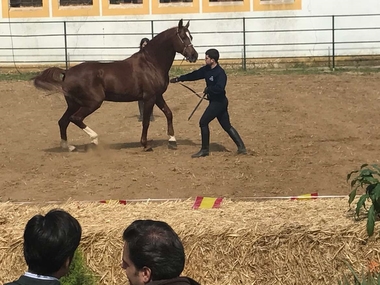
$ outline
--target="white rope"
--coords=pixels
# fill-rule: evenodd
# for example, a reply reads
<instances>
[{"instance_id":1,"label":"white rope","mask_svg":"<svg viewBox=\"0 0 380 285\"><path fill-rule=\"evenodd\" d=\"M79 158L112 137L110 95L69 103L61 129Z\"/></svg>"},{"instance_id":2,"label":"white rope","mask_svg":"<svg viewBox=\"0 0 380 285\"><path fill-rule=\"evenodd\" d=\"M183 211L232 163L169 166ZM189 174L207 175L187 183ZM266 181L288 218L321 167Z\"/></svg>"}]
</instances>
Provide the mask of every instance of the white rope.
<instances>
[{"instance_id":1,"label":"white rope","mask_svg":"<svg viewBox=\"0 0 380 285\"><path fill-rule=\"evenodd\" d=\"M348 195L328 195L306 196L310 194L301 194L303 195L287 196L271 196L247 197L225 198L231 200L235 202L244 201L267 200L290 200L295 199L299 200L318 199L325 199L344 198L348 198ZM95 203L101 203L102 201L111 202L120 201L124 201L128 203L148 202L164 202L173 201L177 202L189 200L194 200L194 198L191 197L187 198L155 198L133 199L106 199L97 201L97 200L92 201L90 200L72 200L72 202ZM2 204L10 203L13 204L62 204L68 201L48 201L40 202L28 201L26 202L0 202Z\"/></svg>"}]
</instances>

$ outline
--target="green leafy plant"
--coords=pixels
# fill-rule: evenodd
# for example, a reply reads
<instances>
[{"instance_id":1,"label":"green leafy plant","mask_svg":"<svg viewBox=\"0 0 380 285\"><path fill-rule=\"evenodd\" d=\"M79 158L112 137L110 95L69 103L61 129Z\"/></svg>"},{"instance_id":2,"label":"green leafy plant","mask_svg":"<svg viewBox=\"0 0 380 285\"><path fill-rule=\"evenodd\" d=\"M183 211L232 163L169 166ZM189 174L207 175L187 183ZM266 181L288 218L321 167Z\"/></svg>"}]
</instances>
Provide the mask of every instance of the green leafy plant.
<instances>
[{"instance_id":1,"label":"green leafy plant","mask_svg":"<svg viewBox=\"0 0 380 285\"><path fill-rule=\"evenodd\" d=\"M71 264L70 267L69 273L65 276L60 279L61 283L61 285L92 285L97 284L97 280L92 271L88 268L86 263L82 252L78 249L75 253Z\"/></svg>"},{"instance_id":2,"label":"green leafy plant","mask_svg":"<svg viewBox=\"0 0 380 285\"><path fill-rule=\"evenodd\" d=\"M348 263L344 261L344 262L347 266L352 274L351 278L347 277L344 273L342 280L338 280L338 284L341 285L380 285L380 274L378 270L379 268L378 269L379 264L376 262L370 264L370 266L366 274L363 269L361 273L362 274L357 273Z\"/></svg>"},{"instance_id":3,"label":"green leafy plant","mask_svg":"<svg viewBox=\"0 0 380 285\"><path fill-rule=\"evenodd\" d=\"M351 187L352 191L349 195L349 206L353 202L357 194L358 188L365 188L365 192L359 199L356 205L356 216L359 216L360 211L362 207L367 210L368 214L367 219L367 227L366 227L368 236L372 236L374 232L375 220L379 216L380 212L380 167L375 164L370 165L368 164L362 164L360 169L350 172L347 176L347 182L351 181L350 182ZM370 201L373 203L368 210L366 207L366 202ZM353 174L357 174L357 177L351 178Z\"/></svg>"}]
</instances>

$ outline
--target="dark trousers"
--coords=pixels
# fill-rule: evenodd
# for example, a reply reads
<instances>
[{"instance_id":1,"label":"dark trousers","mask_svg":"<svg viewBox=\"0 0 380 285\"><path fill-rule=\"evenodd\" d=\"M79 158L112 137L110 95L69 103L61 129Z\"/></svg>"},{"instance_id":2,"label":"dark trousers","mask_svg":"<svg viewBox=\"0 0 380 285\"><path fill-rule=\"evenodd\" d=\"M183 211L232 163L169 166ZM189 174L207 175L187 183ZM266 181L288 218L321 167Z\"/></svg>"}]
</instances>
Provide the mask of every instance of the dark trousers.
<instances>
[{"instance_id":1,"label":"dark trousers","mask_svg":"<svg viewBox=\"0 0 380 285\"><path fill-rule=\"evenodd\" d=\"M202 143L202 147L200 151L192 155L193 158L198 157L203 157L209 155L209 145L210 137L209 124L213 119L217 118L219 123L222 127L228 134L237 146L238 148L237 154L247 154L247 151L243 142L239 134L236 129L231 126L228 110L228 101L226 97L222 102L215 101L211 101L202 116L199 123L201 131Z\"/></svg>"},{"instance_id":2,"label":"dark trousers","mask_svg":"<svg viewBox=\"0 0 380 285\"><path fill-rule=\"evenodd\" d=\"M200 120L199 124L201 128L208 128L209 123L216 118L217 118L219 123L227 133L229 129L230 131L231 125L228 110L228 102L227 98L221 102L217 101L208 102L210 103L204 112Z\"/></svg>"}]
</instances>

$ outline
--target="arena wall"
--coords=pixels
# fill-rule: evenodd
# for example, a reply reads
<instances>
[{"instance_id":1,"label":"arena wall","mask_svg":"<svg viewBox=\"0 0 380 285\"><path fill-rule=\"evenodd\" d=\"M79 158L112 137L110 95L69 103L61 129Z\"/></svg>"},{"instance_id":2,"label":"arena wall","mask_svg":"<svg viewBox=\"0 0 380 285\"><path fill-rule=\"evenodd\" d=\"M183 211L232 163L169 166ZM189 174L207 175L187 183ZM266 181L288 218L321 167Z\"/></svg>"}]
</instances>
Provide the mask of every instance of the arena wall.
<instances>
[{"instance_id":1,"label":"arena wall","mask_svg":"<svg viewBox=\"0 0 380 285\"><path fill-rule=\"evenodd\" d=\"M164 30L177 24L180 18L191 21L190 29L194 37L194 44L201 55L208 47L217 47L225 59L254 58L303 57L330 56L334 51L338 56L353 55L375 55L380 54L379 38L380 34L380 15L374 15L372 11L380 11L380 3L375 0L367 0L363 2L349 2L342 0L333 1L325 0L251 0L214 2L206 0L194 0L190 2L177 2L160 4L158 0L143 0L141 4L125 4L111 5L108 0L93 0L92 6L59 6L59 0L42 0L43 6L39 8L10 8L7 1L2 1L0 27L0 64L27 63L48 63L65 61L66 57L73 62L88 60L116 60L125 58L136 52L140 38L144 36L151 37ZM179 54L176 59L182 59Z\"/></svg>"}]
</instances>

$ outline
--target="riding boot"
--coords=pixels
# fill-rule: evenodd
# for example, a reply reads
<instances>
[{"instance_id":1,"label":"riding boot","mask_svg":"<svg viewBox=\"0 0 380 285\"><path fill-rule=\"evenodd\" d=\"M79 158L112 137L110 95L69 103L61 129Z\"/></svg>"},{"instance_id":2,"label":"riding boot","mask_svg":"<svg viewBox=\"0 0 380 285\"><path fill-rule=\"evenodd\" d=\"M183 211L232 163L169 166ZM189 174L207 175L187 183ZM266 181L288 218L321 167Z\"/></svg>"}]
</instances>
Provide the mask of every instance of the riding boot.
<instances>
[{"instance_id":1,"label":"riding boot","mask_svg":"<svg viewBox=\"0 0 380 285\"><path fill-rule=\"evenodd\" d=\"M196 158L208 156L209 154L209 146L210 134L208 126L204 127L201 127L201 133L202 145L201 150L191 156L192 158Z\"/></svg>"},{"instance_id":2,"label":"riding boot","mask_svg":"<svg viewBox=\"0 0 380 285\"><path fill-rule=\"evenodd\" d=\"M144 102L141 100L142 101L138 101L139 115L138 121L140 122L143 121L144 106Z\"/></svg>"},{"instance_id":3,"label":"riding boot","mask_svg":"<svg viewBox=\"0 0 380 285\"><path fill-rule=\"evenodd\" d=\"M237 146L238 148L237 153L240 154L247 154L247 151L243 142L239 134L235 128L233 127L231 127L227 132L231 138Z\"/></svg>"}]
</instances>

